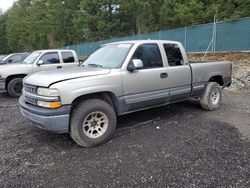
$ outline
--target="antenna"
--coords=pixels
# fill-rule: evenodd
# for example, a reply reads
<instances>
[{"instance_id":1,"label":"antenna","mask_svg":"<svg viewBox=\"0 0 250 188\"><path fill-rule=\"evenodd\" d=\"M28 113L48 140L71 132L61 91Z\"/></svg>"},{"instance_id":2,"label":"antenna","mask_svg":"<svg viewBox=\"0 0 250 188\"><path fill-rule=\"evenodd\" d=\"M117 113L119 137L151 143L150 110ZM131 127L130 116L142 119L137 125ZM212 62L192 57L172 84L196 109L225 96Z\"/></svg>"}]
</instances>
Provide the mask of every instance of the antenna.
<instances>
[{"instance_id":1,"label":"antenna","mask_svg":"<svg viewBox=\"0 0 250 188\"><path fill-rule=\"evenodd\" d=\"M212 38L209 44L207 49L206 50L204 55L202 59L203 62L209 50L210 46L212 46L212 52L215 52L216 50L216 45L217 31L218 15L218 9L217 6L215 12L214 16L213 29Z\"/></svg>"}]
</instances>

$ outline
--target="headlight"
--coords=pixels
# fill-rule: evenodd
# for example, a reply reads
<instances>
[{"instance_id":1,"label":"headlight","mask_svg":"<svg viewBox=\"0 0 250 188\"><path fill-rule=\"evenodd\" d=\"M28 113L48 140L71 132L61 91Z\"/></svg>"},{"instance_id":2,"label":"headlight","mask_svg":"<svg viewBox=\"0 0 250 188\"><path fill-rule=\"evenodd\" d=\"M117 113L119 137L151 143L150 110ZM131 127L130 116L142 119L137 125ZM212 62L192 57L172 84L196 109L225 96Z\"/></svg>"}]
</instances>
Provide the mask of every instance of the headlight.
<instances>
[{"instance_id":1,"label":"headlight","mask_svg":"<svg viewBox=\"0 0 250 188\"><path fill-rule=\"evenodd\" d=\"M50 108L58 108L62 106L61 102L49 102L41 101L37 101L37 105L41 107Z\"/></svg>"},{"instance_id":2,"label":"headlight","mask_svg":"<svg viewBox=\"0 0 250 188\"><path fill-rule=\"evenodd\" d=\"M43 88L38 88L37 90L37 94L41 96L58 97L59 95L59 91L57 89Z\"/></svg>"}]
</instances>

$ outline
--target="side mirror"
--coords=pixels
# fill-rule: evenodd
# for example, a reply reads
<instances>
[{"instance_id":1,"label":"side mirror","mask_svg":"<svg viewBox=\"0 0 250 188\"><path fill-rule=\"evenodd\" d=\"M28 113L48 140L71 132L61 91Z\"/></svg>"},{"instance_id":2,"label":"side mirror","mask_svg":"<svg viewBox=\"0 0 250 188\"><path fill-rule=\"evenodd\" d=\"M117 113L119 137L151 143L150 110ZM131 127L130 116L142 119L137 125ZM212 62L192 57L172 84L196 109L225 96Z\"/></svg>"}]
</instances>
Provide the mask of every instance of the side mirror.
<instances>
[{"instance_id":1,"label":"side mirror","mask_svg":"<svg viewBox=\"0 0 250 188\"><path fill-rule=\"evenodd\" d=\"M10 59L9 58L8 63L10 63L14 60Z\"/></svg>"},{"instance_id":2,"label":"side mirror","mask_svg":"<svg viewBox=\"0 0 250 188\"><path fill-rule=\"evenodd\" d=\"M39 66L44 64L43 60L39 60L37 63L38 67Z\"/></svg>"},{"instance_id":3,"label":"side mirror","mask_svg":"<svg viewBox=\"0 0 250 188\"><path fill-rule=\"evenodd\" d=\"M127 68L128 71L133 72L135 70L137 70L143 68L143 64L142 60L138 59L133 59L129 64Z\"/></svg>"}]
</instances>

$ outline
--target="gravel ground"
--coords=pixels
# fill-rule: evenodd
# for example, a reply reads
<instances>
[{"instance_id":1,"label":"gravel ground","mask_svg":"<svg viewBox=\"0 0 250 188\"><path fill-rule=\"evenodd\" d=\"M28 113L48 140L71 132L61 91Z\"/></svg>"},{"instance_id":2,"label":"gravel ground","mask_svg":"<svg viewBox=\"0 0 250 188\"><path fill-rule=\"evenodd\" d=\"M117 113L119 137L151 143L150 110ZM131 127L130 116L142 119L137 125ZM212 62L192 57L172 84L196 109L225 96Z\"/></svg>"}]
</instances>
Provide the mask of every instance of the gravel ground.
<instances>
[{"instance_id":1,"label":"gravel ground","mask_svg":"<svg viewBox=\"0 0 250 188\"><path fill-rule=\"evenodd\" d=\"M0 187L250 187L250 97L249 92L239 93L226 92L222 108L216 111L208 112L201 109L196 101L188 101L160 108L135 113L118 118L118 128L112 140L101 146L87 149L77 146L67 134L59 135L40 130L24 119L19 112L17 100L10 98L4 93L0 94Z\"/></svg>"}]
</instances>

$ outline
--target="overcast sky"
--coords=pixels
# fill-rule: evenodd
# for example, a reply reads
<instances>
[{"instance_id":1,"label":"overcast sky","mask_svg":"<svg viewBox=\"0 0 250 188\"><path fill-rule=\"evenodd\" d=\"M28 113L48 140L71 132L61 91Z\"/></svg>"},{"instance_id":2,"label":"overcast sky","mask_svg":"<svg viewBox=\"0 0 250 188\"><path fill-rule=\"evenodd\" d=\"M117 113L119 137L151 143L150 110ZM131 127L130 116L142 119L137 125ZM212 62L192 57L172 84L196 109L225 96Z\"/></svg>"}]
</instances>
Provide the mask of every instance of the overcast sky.
<instances>
[{"instance_id":1,"label":"overcast sky","mask_svg":"<svg viewBox=\"0 0 250 188\"><path fill-rule=\"evenodd\" d=\"M16 0L0 0L0 7L4 12L11 7Z\"/></svg>"}]
</instances>

